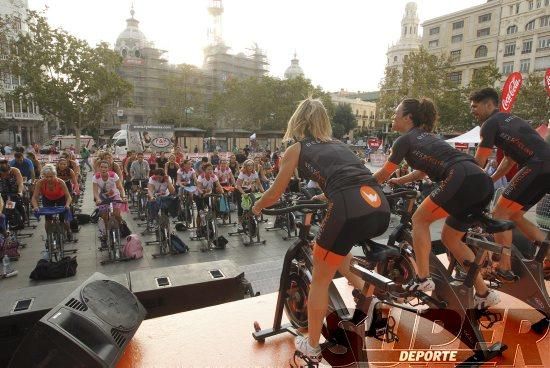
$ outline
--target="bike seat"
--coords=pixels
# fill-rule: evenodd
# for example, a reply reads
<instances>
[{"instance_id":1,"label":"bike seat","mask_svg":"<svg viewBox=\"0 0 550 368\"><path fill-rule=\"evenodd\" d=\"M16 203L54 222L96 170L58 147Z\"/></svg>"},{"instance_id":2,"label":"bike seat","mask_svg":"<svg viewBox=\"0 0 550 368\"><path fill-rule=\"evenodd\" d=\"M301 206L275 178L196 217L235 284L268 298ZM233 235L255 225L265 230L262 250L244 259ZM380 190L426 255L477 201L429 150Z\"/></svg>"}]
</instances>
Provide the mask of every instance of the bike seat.
<instances>
[{"instance_id":1,"label":"bike seat","mask_svg":"<svg viewBox=\"0 0 550 368\"><path fill-rule=\"evenodd\" d=\"M472 215L468 218L473 222L474 226L479 226L483 228L487 233L492 234L510 230L514 228L515 226L514 222L506 220L499 220L493 219L489 217L484 213L480 213L478 214Z\"/></svg>"},{"instance_id":2,"label":"bike seat","mask_svg":"<svg viewBox=\"0 0 550 368\"><path fill-rule=\"evenodd\" d=\"M365 254L366 259L371 262L381 262L387 259L387 258L400 255L398 248L392 248L375 242L371 240L367 240L363 246L363 250Z\"/></svg>"}]
</instances>

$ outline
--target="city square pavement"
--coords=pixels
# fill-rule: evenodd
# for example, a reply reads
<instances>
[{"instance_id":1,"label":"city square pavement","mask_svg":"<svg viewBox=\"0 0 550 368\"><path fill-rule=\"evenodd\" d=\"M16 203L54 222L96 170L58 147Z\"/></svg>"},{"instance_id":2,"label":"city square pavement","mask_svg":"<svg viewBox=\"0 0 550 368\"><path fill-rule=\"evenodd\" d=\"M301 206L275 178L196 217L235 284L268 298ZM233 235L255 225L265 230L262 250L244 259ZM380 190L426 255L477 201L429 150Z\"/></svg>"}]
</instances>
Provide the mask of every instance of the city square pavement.
<instances>
[{"instance_id":1,"label":"city square pavement","mask_svg":"<svg viewBox=\"0 0 550 368\"><path fill-rule=\"evenodd\" d=\"M44 222L31 222L37 229L25 229L23 233L32 234L33 237L20 239L26 246L20 250L21 256L18 262L13 262L14 268L19 272L17 276L0 280L0 290L9 290L51 283L80 280L84 281L96 271L108 275L126 274L133 270L155 268L222 260L231 260L245 273L245 277L251 282L254 290L263 294L277 291L284 254L293 240L283 240L284 230L266 232L264 229L273 225L273 217L266 217L269 221L260 225L261 238L267 240L265 245L244 246L241 236L229 236L228 233L236 230L235 226L218 227L221 234L229 241L225 249L200 252L202 241L190 241L191 231L177 232L180 237L190 248L189 254L171 255L154 259L151 254L158 252L157 245L145 245L146 240L154 240L154 234L141 236L144 247L144 257L138 260L102 265L101 261L107 257L106 253L98 250L97 224L82 225L80 231L77 235L78 241L75 245L69 244L68 248L74 247L78 250L76 254L78 263L77 274L72 277L57 280L41 281L34 281L28 278L41 256L41 252L44 248ZM88 175L81 213L91 214L95 207L92 194L91 175ZM144 230L133 218L133 214L126 214L125 218L131 231L139 234ZM431 226L432 240L439 240L443 222L439 221ZM398 223L398 218L393 215L388 232L377 239L382 242ZM358 246L351 251L360 256L363 252ZM236 211L231 216L236 220ZM313 232L318 230L313 228Z\"/></svg>"}]
</instances>

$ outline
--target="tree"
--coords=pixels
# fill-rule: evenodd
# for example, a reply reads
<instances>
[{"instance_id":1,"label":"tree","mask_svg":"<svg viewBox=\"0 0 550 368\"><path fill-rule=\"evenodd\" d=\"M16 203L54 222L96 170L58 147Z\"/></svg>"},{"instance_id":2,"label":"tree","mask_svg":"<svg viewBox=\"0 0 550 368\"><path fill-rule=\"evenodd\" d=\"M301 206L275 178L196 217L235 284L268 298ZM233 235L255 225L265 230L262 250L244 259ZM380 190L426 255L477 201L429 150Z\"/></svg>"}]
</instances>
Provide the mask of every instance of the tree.
<instances>
[{"instance_id":1,"label":"tree","mask_svg":"<svg viewBox=\"0 0 550 368\"><path fill-rule=\"evenodd\" d=\"M4 97L15 99L32 99L38 104L43 115L55 118L75 131L77 150L80 145L80 133L83 128L94 127L102 121L108 105L121 100L127 101L131 86L118 75L116 71L121 64L122 58L109 48L106 43L101 43L92 48L83 40L77 38L60 29L52 28L41 14L30 11L25 23L29 31L24 33L20 32L14 35L9 26L11 21L3 22L0 26L0 34L9 44L9 51L2 63L2 69L22 78L25 83Z\"/></svg>"},{"instance_id":2,"label":"tree","mask_svg":"<svg viewBox=\"0 0 550 368\"><path fill-rule=\"evenodd\" d=\"M207 127L204 120L205 114L204 108L206 100L206 95L205 86L198 84L202 80L199 69L192 65L182 64L165 76L163 82L164 87L161 98L165 101L165 105L155 112L154 119L162 123L168 123L186 127L193 126Z\"/></svg>"},{"instance_id":3,"label":"tree","mask_svg":"<svg viewBox=\"0 0 550 368\"><path fill-rule=\"evenodd\" d=\"M357 120L353 112L350 104L338 104L335 108L335 112L332 121L333 129L333 133L334 137L340 139L349 132L357 126Z\"/></svg>"},{"instance_id":4,"label":"tree","mask_svg":"<svg viewBox=\"0 0 550 368\"><path fill-rule=\"evenodd\" d=\"M300 101L310 96L321 98L330 116L334 110L330 96L319 87L313 87L310 81L301 77L285 80L266 76L259 78L238 79L234 78L227 81L223 92L215 94L209 106L211 112L215 121L228 128L241 128L253 130L286 130L287 123Z\"/></svg>"},{"instance_id":5,"label":"tree","mask_svg":"<svg viewBox=\"0 0 550 368\"><path fill-rule=\"evenodd\" d=\"M548 123L550 107L550 99L548 96L544 86L544 78L542 74L530 73L524 81L517 97L517 99L512 111L516 115L527 120L532 120L534 127L537 127L541 124L546 124Z\"/></svg>"}]
</instances>

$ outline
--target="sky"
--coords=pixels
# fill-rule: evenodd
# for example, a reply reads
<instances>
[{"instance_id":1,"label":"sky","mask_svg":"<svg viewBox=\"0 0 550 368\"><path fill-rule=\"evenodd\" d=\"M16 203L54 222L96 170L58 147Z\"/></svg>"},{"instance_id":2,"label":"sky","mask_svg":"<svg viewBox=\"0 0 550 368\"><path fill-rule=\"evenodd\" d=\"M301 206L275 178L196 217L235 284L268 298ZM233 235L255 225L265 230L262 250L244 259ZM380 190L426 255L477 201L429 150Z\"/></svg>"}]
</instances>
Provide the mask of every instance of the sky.
<instances>
[{"instance_id":1,"label":"sky","mask_svg":"<svg viewBox=\"0 0 550 368\"><path fill-rule=\"evenodd\" d=\"M246 52L255 42L267 54L270 75L282 78L295 51L307 78L327 91L376 91L384 72L387 48L400 39L400 24L404 14L407 0L387 0L383 1L355 0L223 0L224 12L222 18L223 38L231 53ZM135 18L140 21L139 28L156 47L167 51L168 62L176 64L185 63L202 66L204 47L207 43L207 31L211 23L207 10L210 0L27 0L31 10L46 10L46 15L51 25L61 28L93 45L101 41L114 45L118 36L126 27L126 19L130 17L130 7L134 4ZM484 3L484 0L443 1L439 0L416 0L420 22Z\"/></svg>"}]
</instances>

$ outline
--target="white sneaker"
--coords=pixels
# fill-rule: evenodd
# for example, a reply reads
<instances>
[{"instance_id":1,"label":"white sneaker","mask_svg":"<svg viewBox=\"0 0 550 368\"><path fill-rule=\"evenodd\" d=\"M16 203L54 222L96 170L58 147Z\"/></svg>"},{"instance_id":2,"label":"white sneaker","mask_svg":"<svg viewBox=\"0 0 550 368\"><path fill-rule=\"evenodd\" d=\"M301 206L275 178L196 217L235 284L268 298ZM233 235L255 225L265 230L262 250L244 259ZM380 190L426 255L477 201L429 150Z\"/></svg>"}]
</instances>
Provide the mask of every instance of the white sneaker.
<instances>
[{"instance_id":1,"label":"white sneaker","mask_svg":"<svg viewBox=\"0 0 550 368\"><path fill-rule=\"evenodd\" d=\"M307 364L319 364L322 359L322 352L320 347L314 348L310 346L309 342L309 338L305 336L298 335L295 339L295 343L296 351L295 355L298 355L301 359L305 360Z\"/></svg>"},{"instance_id":2,"label":"white sneaker","mask_svg":"<svg viewBox=\"0 0 550 368\"><path fill-rule=\"evenodd\" d=\"M498 294L495 290L489 289L488 294L484 297L482 297L476 294L474 294L474 304L476 309L485 309L495 305L499 303L500 302L500 298Z\"/></svg>"},{"instance_id":3,"label":"white sneaker","mask_svg":"<svg viewBox=\"0 0 550 368\"><path fill-rule=\"evenodd\" d=\"M403 286L405 290L410 291L420 291L424 292L431 291L435 289L435 285L431 277L427 277L424 281L420 281L416 278L408 284Z\"/></svg>"}]
</instances>

